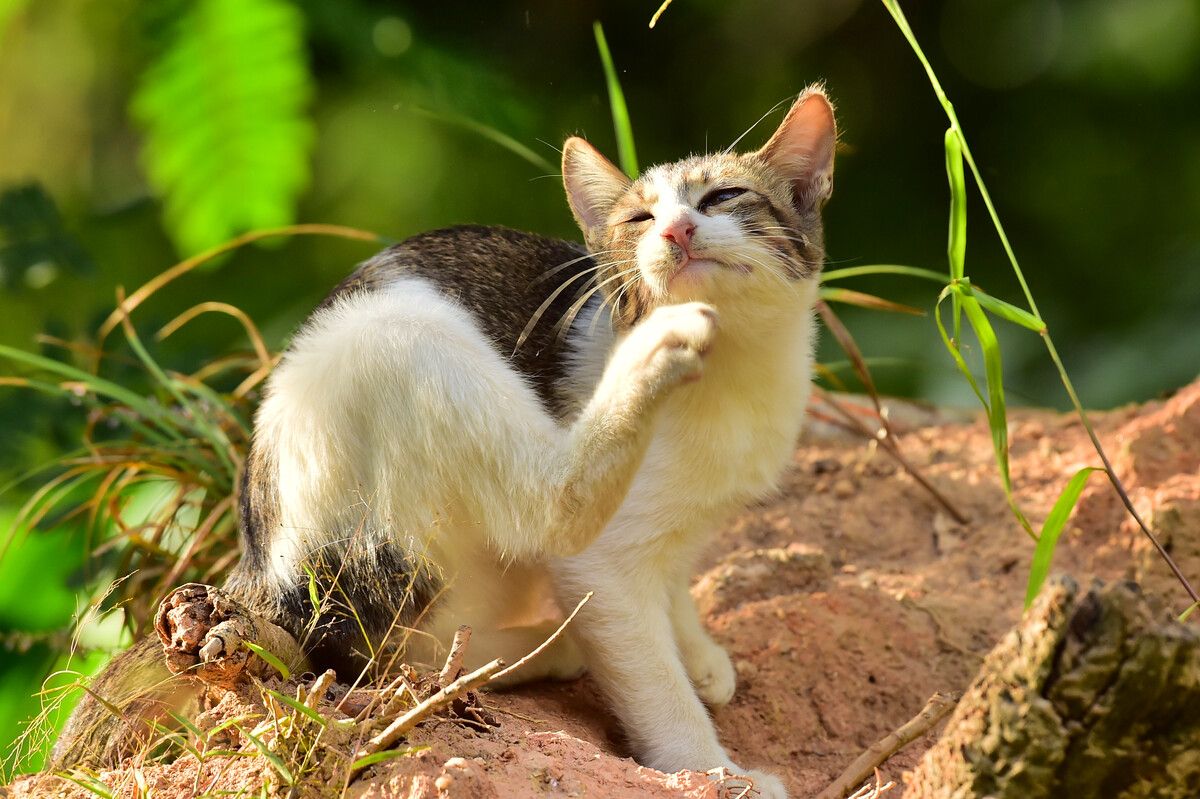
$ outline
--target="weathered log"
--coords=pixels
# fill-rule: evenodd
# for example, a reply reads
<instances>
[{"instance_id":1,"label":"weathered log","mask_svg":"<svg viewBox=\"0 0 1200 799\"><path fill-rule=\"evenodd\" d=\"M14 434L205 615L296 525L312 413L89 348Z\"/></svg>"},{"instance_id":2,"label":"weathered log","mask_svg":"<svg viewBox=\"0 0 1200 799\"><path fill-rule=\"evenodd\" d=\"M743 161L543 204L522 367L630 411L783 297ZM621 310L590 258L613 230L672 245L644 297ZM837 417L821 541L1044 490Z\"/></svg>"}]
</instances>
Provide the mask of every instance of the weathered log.
<instances>
[{"instance_id":1,"label":"weathered log","mask_svg":"<svg viewBox=\"0 0 1200 799\"><path fill-rule=\"evenodd\" d=\"M1192 799L1200 795L1200 633L1151 608L1133 584L1094 584L1085 591L1067 578L1050 582L1021 623L989 654L937 742L908 777L904 799Z\"/></svg>"}]
</instances>

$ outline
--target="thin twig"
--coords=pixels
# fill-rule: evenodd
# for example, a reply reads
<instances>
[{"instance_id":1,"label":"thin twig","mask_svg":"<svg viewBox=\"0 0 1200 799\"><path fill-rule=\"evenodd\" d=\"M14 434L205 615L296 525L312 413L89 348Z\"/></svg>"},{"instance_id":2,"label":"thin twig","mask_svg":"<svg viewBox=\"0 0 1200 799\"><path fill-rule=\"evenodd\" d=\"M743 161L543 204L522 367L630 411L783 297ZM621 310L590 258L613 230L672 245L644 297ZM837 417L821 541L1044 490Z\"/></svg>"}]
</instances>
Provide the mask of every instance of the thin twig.
<instances>
[{"instance_id":1,"label":"thin twig","mask_svg":"<svg viewBox=\"0 0 1200 799\"><path fill-rule=\"evenodd\" d=\"M582 608L591 598L594 592L588 591L572 611L555 631L541 644L532 651L511 665L496 673L491 679L498 680L518 669L541 653L559 637Z\"/></svg>"},{"instance_id":2,"label":"thin twig","mask_svg":"<svg viewBox=\"0 0 1200 799\"><path fill-rule=\"evenodd\" d=\"M470 640L472 631L468 625L462 625L456 630L447 658L438 678L439 685L445 685L458 676L462 670L462 664L466 646Z\"/></svg>"},{"instance_id":3,"label":"thin twig","mask_svg":"<svg viewBox=\"0 0 1200 799\"><path fill-rule=\"evenodd\" d=\"M415 703L418 699L417 695L405 674L400 673L390 685L381 692L383 699L383 704L378 715L385 718L399 712L406 702L406 695L411 697Z\"/></svg>"},{"instance_id":4,"label":"thin twig","mask_svg":"<svg viewBox=\"0 0 1200 799\"><path fill-rule=\"evenodd\" d=\"M908 744L928 731L952 711L957 702L957 697L936 692L918 714L896 730L873 744L849 765L840 776L814 799L843 799L873 773L875 769Z\"/></svg>"},{"instance_id":5,"label":"thin twig","mask_svg":"<svg viewBox=\"0 0 1200 799\"><path fill-rule=\"evenodd\" d=\"M510 666L506 666L503 660L496 659L468 674L457 679L411 709L367 742L354 756L357 761L388 748L418 724L433 713L449 704L462 694L507 675L524 665L541 653L556 640L594 593L588 592L558 628L540 645ZM445 668L450 668L458 650L459 658L469 636L469 628L458 628ZM351 770L350 780L354 780L361 771L362 767Z\"/></svg>"},{"instance_id":6,"label":"thin twig","mask_svg":"<svg viewBox=\"0 0 1200 799\"><path fill-rule=\"evenodd\" d=\"M356 760L360 760L389 747L432 713L451 703L462 694L486 683L506 665L502 659L495 659L476 670L459 678L410 710L368 741L355 755ZM360 768L352 770L352 777L359 772Z\"/></svg>"},{"instance_id":7,"label":"thin twig","mask_svg":"<svg viewBox=\"0 0 1200 799\"><path fill-rule=\"evenodd\" d=\"M817 396L825 402L846 420L847 424L838 426L856 433L877 443L953 517L960 524L967 524L971 520L962 512L943 494L912 464L908 460L899 449L894 438L873 432L829 394L816 389Z\"/></svg>"}]
</instances>

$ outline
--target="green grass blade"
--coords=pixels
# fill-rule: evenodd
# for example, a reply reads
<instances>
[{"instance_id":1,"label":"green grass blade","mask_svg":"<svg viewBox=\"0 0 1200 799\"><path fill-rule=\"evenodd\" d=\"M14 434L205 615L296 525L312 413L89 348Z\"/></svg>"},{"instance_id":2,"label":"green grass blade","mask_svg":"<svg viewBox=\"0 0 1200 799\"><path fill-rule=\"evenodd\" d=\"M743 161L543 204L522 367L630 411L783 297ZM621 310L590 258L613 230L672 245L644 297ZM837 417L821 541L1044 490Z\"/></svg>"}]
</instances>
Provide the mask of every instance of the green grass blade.
<instances>
[{"instance_id":1,"label":"green grass blade","mask_svg":"<svg viewBox=\"0 0 1200 799\"><path fill-rule=\"evenodd\" d=\"M236 468L228 454L231 444L224 432L210 423L205 412L191 402L178 383L169 376L165 372L150 355L140 340L131 322L127 318L123 327L129 344L148 371L175 399L189 416L198 433L208 440L209 444L228 471L230 478L234 477Z\"/></svg>"},{"instance_id":2,"label":"green grass blade","mask_svg":"<svg viewBox=\"0 0 1200 799\"><path fill-rule=\"evenodd\" d=\"M1104 469L1097 467L1086 467L1075 473L1055 503L1045 521L1038 539L1029 573L1025 603L1027 609L1031 606L1042 587L1048 574L1058 539L1091 474Z\"/></svg>"},{"instance_id":3,"label":"green grass blade","mask_svg":"<svg viewBox=\"0 0 1200 799\"><path fill-rule=\"evenodd\" d=\"M1000 352L994 333L984 313L974 298L964 292L961 285L946 286L939 297L934 315L937 327L945 347L985 410L993 441L994 454L999 468L1003 488L1010 508L1023 528L1032 537L1036 538L1031 526L1016 502L1012 489L1008 457L1006 406L1003 393ZM988 387L987 396L983 392L962 355L956 340L952 340L941 317L941 303L954 292L961 292L962 306L983 348Z\"/></svg>"},{"instance_id":4,"label":"green grass blade","mask_svg":"<svg viewBox=\"0 0 1200 799\"><path fill-rule=\"evenodd\" d=\"M255 713L251 713L234 717L221 722L204 733L204 740L210 741L224 731L229 728L254 721L261 717L261 714Z\"/></svg>"},{"instance_id":5,"label":"green grass blade","mask_svg":"<svg viewBox=\"0 0 1200 799\"><path fill-rule=\"evenodd\" d=\"M956 286L946 286L940 294L935 307L934 318L944 345L983 407L988 409L988 403L973 374L962 355L956 340L951 338L942 320L941 311L941 305L947 297L954 293Z\"/></svg>"},{"instance_id":6,"label":"green grass blade","mask_svg":"<svg viewBox=\"0 0 1200 799\"><path fill-rule=\"evenodd\" d=\"M351 766L351 773L358 771L376 763L400 757L412 755L429 749L429 745L422 745L420 746L414 746L403 749L395 749L385 750L365 756L354 761Z\"/></svg>"},{"instance_id":7,"label":"green grass blade","mask_svg":"<svg viewBox=\"0 0 1200 799\"><path fill-rule=\"evenodd\" d=\"M1039 334L1045 334L1047 325L1040 318L1018 307L994 297L981 290L970 285L969 280L964 279L961 284L964 292L977 300L982 307L994 315Z\"/></svg>"},{"instance_id":8,"label":"green grass blade","mask_svg":"<svg viewBox=\"0 0 1200 799\"><path fill-rule=\"evenodd\" d=\"M1200 608L1200 601L1193 603L1178 616L1178 621L1182 623L1186 622L1191 615L1195 612L1197 608Z\"/></svg>"},{"instance_id":9,"label":"green grass blade","mask_svg":"<svg viewBox=\"0 0 1200 799\"><path fill-rule=\"evenodd\" d=\"M946 167L951 196L947 252L950 276L952 281L962 280L965 274L966 233L967 219L967 203L962 151L962 140L953 124L946 132L944 140L945 146ZM954 339L959 340L961 333L961 300L956 292L952 297L953 308L952 315Z\"/></svg>"},{"instance_id":10,"label":"green grass blade","mask_svg":"<svg viewBox=\"0 0 1200 799\"><path fill-rule=\"evenodd\" d=\"M85 775L76 776L72 774L64 772L59 772L55 775L60 778L66 780L103 799L114 799L113 794L108 790L106 785L95 778Z\"/></svg>"},{"instance_id":11,"label":"green grass blade","mask_svg":"<svg viewBox=\"0 0 1200 799\"><path fill-rule=\"evenodd\" d=\"M196 725L183 715L168 710L168 716L175 722L187 730L193 736L199 740L204 740L204 734Z\"/></svg>"},{"instance_id":12,"label":"green grass blade","mask_svg":"<svg viewBox=\"0 0 1200 799\"><path fill-rule=\"evenodd\" d=\"M245 735L255 746L263 757L267 759L281 776L286 785L291 786L295 784L295 778L291 771L286 765L280 756L270 750L268 746L257 736L247 731L246 730Z\"/></svg>"},{"instance_id":13,"label":"green grass blade","mask_svg":"<svg viewBox=\"0 0 1200 799\"><path fill-rule=\"evenodd\" d=\"M946 167L951 195L951 204L947 250L950 275L953 280L963 279L965 272L966 233L967 216L966 193L961 140L956 129L952 127L946 131L945 138Z\"/></svg>"},{"instance_id":14,"label":"green grass blade","mask_svg":"<svg viewBox=\"0 0 1200 799\"><path fill-rule=\"evenodd\" d=\"M419 106L404 106L409 110L421 116L462 128L478 135L505 149L539 169L554 175L558 174L560 168L510 135L467 116L443 111L436 111Z\"/></svg>"},{"instance_id":15,"label":"green grass blade","mask_svg":"<svg viewBox=\"0 0 1200 799\"><path fill-rule=\"evenodd\" d=\"M945 284L947 280L946 274L923 268L903 265L879 264L828 270L821 272L821 284L854 277L877 275L895 275L920 278L941 284Z\"/></svg>"},{"instance_id":16,"label":"green grass blade","mask_svg":"<svg viewBox=\"0 0 1200 799\"><path fill-rule=\"evenodd\" d=\"M279 701L313 721L322 727L326 727L328 723L324 717L314 709L295 699L275 690L267 689L266 692Z\"/></svg>"},{"instance_id":17,"label":"green grass blade","mask_svg":"<svg viewBox=\"0 0 1200 799\"><path fill-rule=\"evenodd\" d=\"M243 644L252 652L257 655L274 668L281 674L284 680L290 679L291 674L290 670L287 666L281 659L261 646L249 641L243 641Z\"/></svg>"},{"instance_id":18,"label":"green grass blade","mask_svg":"<svg viewBox=\"0 0 1200 799\"><path fill-rule=\"evenodd\" d=\"M30 366L54 373L66 379L79 382L93 393L111 398L125 404L144 418L154 421L164 434L178 441L185 439L170 423L165 421L166 411L162 407L148 401L144 397L96 375L55 360L0 344L0 356Z\"/></svg>"},{"instance_id":19,"label":"green grass blade","mask_svg":"<svg viewBox=\"0 0 1200 799\"><path fill-rule=\"evenodd\" d=\"M986 405L988 422L992 434L994 451L1006 497L1011 509L1022 526L1031 537L1035 535L1029 522L1017 504L1013 494L1009 464L1006 401L1004 394L1001 351L994 330L977 300L959 287L955 287L960 295L962 309L979 342L983 354L989 401Z\"/></svg>"},{"instance_id":20,"label":"green grass blade","mask_svg":"<svg viewBox=\"0 0 1200 799\"><path fill-rule=\"evenodd\" d=\"M631 123L626 103L613 60L600 22L596 21L593 26L597 46L604 69L617 141L620 167L632 179L636 179L639 172Z\"/></svg>"}]
</instances>

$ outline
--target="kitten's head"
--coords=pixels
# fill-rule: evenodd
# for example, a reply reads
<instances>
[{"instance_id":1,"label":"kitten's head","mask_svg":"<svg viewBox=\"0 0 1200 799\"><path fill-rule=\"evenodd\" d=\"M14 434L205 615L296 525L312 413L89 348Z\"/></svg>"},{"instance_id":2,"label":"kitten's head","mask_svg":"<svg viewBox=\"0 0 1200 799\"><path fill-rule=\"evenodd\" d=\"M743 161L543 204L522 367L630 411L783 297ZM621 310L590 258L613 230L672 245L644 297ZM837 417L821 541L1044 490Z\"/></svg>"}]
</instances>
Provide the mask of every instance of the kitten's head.
<instances>
[{"instance_id":1,"label":"kitten's head","mask_svg":"<svg viewBox=\"0 0 1200 799\"><path fill-rule=\"evenodd\" d=\"M729 152L694 157L652 168L632 181L582 138L568 138L563 151L563 175L569 203L590 250L602 266L596 274L621 326L633 324L655 306L693 300L720 302L729 298L783 290L795 282L816 278L824 258L820 211L831 192L836 131L832 106L821 87L810 87L801 94L767 144L755 152L740 154Z\"/></svg>"}]
</instances>

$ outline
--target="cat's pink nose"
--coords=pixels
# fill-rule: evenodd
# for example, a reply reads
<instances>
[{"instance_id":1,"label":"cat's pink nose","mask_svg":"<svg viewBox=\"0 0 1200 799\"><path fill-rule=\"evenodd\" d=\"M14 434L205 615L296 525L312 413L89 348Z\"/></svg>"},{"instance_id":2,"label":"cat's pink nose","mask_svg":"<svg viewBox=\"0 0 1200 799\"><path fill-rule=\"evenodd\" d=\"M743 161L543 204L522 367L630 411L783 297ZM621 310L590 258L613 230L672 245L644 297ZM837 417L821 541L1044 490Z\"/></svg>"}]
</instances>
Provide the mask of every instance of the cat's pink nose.
<instances>
[{"instance_id":1,"label":"cat's pink nose","mask_svg":"<svg viewBox=\"0 0 1200 799\"><path fill-rule=\"evenodd\" d=\"M662 232L662 236L666 239L674 243L685 251L688 251L690 242L696 227L687 217L682 217L668 224Z\"/></svg>"}]
</instances>

